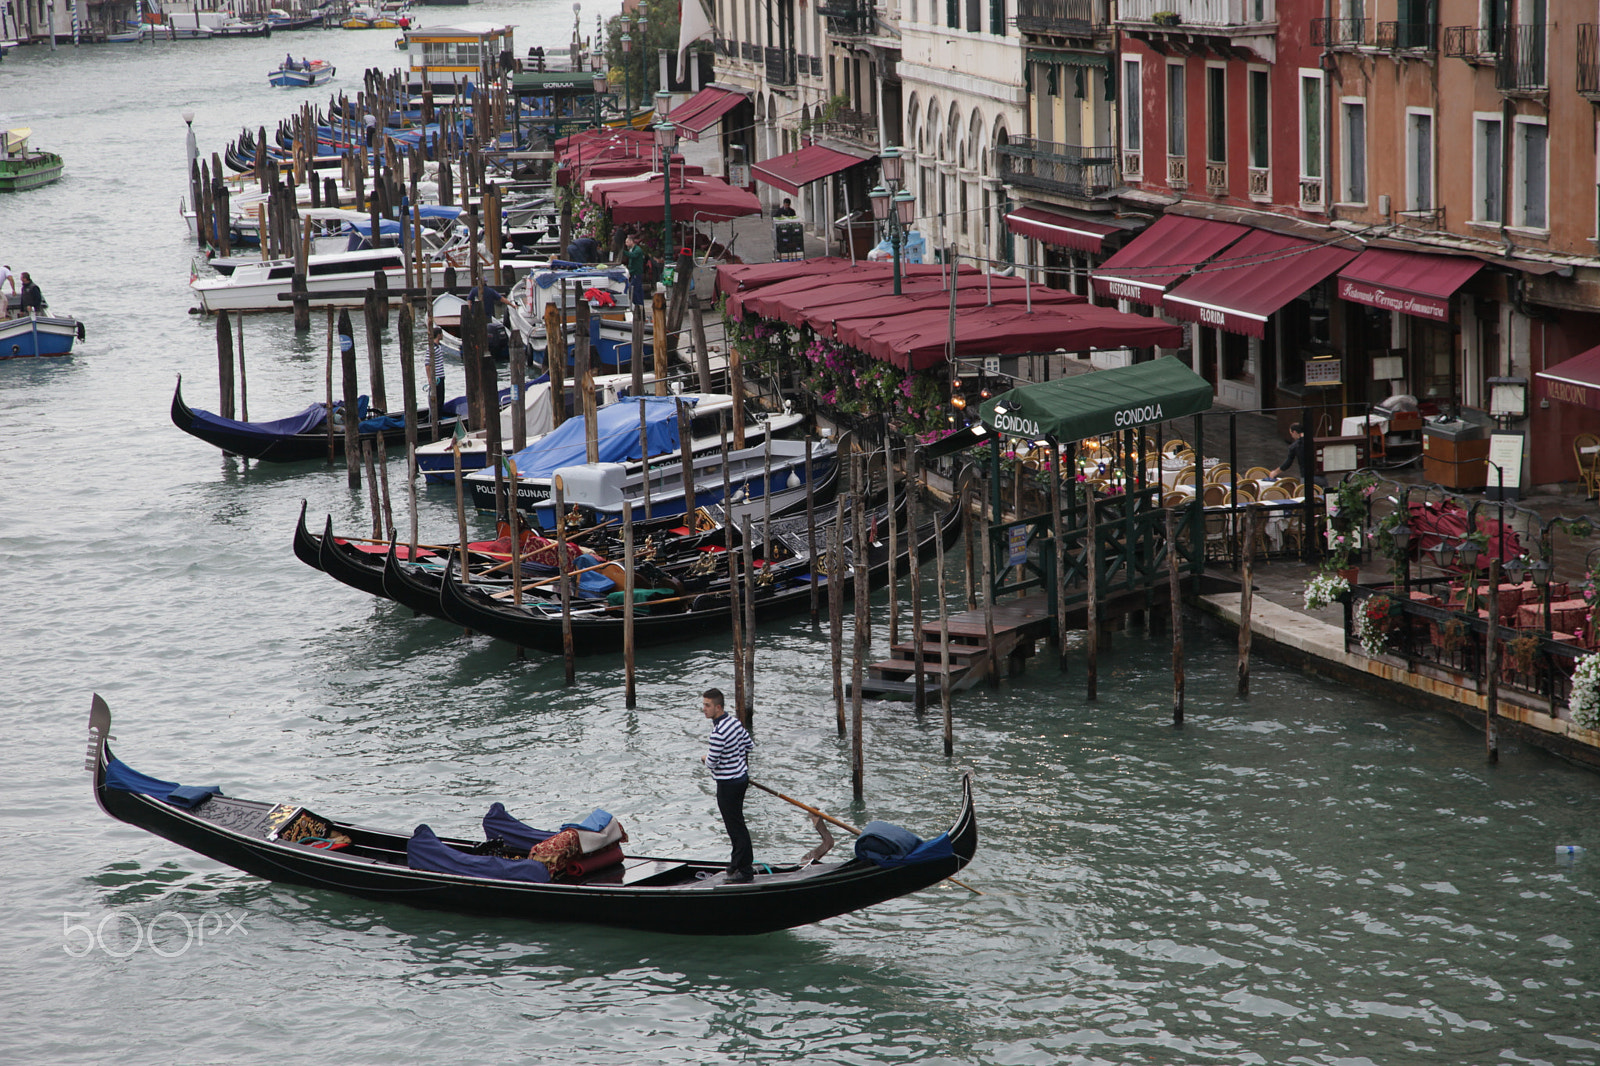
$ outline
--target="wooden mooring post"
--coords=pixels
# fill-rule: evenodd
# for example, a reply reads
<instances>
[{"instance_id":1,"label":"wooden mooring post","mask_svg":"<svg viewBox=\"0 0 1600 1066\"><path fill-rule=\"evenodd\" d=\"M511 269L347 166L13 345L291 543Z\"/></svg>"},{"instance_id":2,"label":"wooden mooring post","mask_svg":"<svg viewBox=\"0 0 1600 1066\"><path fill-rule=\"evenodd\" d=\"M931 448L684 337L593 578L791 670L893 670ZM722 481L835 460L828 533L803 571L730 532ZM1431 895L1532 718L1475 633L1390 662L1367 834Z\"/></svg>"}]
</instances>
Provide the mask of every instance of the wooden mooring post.
<instances>
[{"instance_id":1,"label":"wooden mooring post","mask_svg":"<svg viewBox=\"0 0 1600 1066\"><path fill-rule=\"evenodd\" d=\"M625 672L625 708L630 710L636 708L635 615L634 595L635 590L634 530L631 504L624 500L623 509L624 588L623 623L623 648Z\"/></svg>"},{"instance_id":2,"label":"wooden mooring post","mask_svg":"<svg viewBox=\"0 0 1600 1066\"><path fill-rule=\"evenodd\" d=\"M756 612L755 605L757 578L754 562L754 548L752 536L752 518L747 512L742 518L743 566L745 585L743 603L745 617L742 668L745 676L744 691L744 703L741 719L747 730L753 730L755 679Z\"/></svg>"},{"instance_id":3,"label":"wooden mooring post","mask_svg":"<svg viewBox=\"0 0 1600 1066\"><path fill-rule=\"evenodd\" d=\"M216 342L219 384L219 412L223 417L232 419L235 415L234 367L233 358L233 336L229 314L226 310L218 312L216 324Z\"/></svg>"},{"instance_id":4,"label":"wooden mooring post","mask_svg":"<svg viewBox=\"0 0 1600 1066\"><path fill-rule=\"evenodd\" d=\"M869 607L866 559L866 517L864 476L865 457L854 459L852 483L857 504L854 508L853 536L854 572L853 588L855 600L851 698L851 772L853 797L859 801L864 796L863 701L864 661L867 651L866 634Z\"/></svg>"},{"instance_id":5,"label":"wooden mooring post","mask_svg":"<svg viewBox=\"0 0 1600 1066\"><path fill-rule=\"evenodd\" d=\"M953 722L950 680L950 638L948 622L945 552L942 531L935 539L936 576L941 657L940 680L940 692L943 727L944 752L947 758L953 757ZM956 503L965 510L966 504L963 494Z\"/></svg>"},{"instance_id":6,"label":"wooden mooring post","mask_svg":"<svg viewBox=\"0 0 1600 1066\"><path fill-rule=\"evenodd\" d=\"M1000 685L1000 661L994 623L994 585L990 502L991 494L986 487L980 503L979 529L980 533L981 571L983 586L983 614L988 664L988 682L991 689Z\"/></svg>"},{"instance_id":7,"label":"wooden mooring post","mask_svg":"<svg viewBox=\"0 0 1600 1066\"><path fill-rule=\"evenodd\" d=\"M357 375L357 363L353 340L353 330L348 312L340 311L338 325L342 367L343 403L342 415L344 423L345 451L347 462L347 479L350 489L357 489L360 485L359 419L357 415L358 382Z\"/></svg>"},{"instance_id":8,"label":"wooden mooring post","mask_svg":"<svg viewBox=\"0 0 1600 1066\"><path fill-rule=\"evenodd\" d=\"M724 518L723 527L728 567L729 602L732 642L732 661L734 669L734 713L742 720L745 706L744 687L743 621L740 592L740 551L733 543L735 528L731 519L731 483L728 465L728 434L725 424L720 433L720 449L723 484L722 503Z\"/></svg>"},{"instance_id":9,"label":"wooden mooring post","mask_svg":"<svg viewBox=\"0 0 1600 1066\"><path fill-rule=\"evenodd\" d=\"M1086 700L1095 702L1098 697L1098 661L1100 630L1099 607L1099 541L1097 523L1097 504L1093 487L1086 484L1085 489L1087 535L1085 624L1086 628Z\"/></svg>"},{"instance_id":10,"label":"wooden mooring post","mask_svg":"<svg viewBox=\"0 0 1600 1066\"><path fill-rule=\"evenodd\" d=\"M1491 557L1489 571L1488 628L1486 638L1484 663L1486 678L1485 728L1486 756L1489 764L1498 763L1498 701L1499 641L1498 637L1500 562L1499 557Z\"/></svg>"},{"instance_id":11,"label":"wooden mooring post","mask_svg":"<svg viewBox=\"0 0 1600 1066\"><path fill-rule=\"evenodd\" d=\"M1255 549L1255 539L1257 535L1259 512L1255 506L1247 506L1244 513L1244 536L1240 601L1240 616L1238 638L1237 695L1242 698L1249 696L1250 663L1252 632L1251 619L1253 603L1253 576Z\"/></svg>"},{"instance_id":12,"label":"wooden mooring post","mask_svg":"<svg viewBox=\"0 0 1600 1066\"><path fill-rule=\"evenodd\" d=\"M808 435L805 442L806 515L807 529L809 600L811 623L814 629L819 626L819 591L817 570L819 561L817 555L814 489L812 461L813 457L813 439Z\"/></svg>"},{"instance_id":13,"label":"wooden mooring post","mask_svg":"<svg viewBox=\"0 0 1600 1066\"><path fill-rule=\"evenodd\" d=\"M1173 706L1174 727L1183 724L1185 676L1183 650L1183 622L1176 512L1173 508L1168 508L1165 515L1166 545L1168 556L1168 567L1172 636Z\"/></svg>"},{"instance_id":14,"label":"wooden mooring post","mask_svg":"<svg viewBox=\"0 0 1600 1066\"><path fill-rule=\"evenodd\" d=\"M923 625L919 522L920 483L917 452L914 445L907 444L905 498L906 503L909 562L909 590L911 601L911 642L913 650L913 712L920 716L926 712L926 670ZM935 521L936 535L943 537Z\"/></svg>"},{"instance_id":15,"label":"wooden mooring post","mask_svg":"<svg viewBox=\"0 0 1600 1066\"><path fill-rule=\"evenodd\" d=\"M838 736L843 737L846 733L846 722L842 673L842 622L844 567L843 534L846 494L841 492L836 497L836 516L831 530L829 558L828 589L830 620L831 670Z\"/></svg>"},{"instance_id":16,"label":"wooden mooring post","mask_svg":"<svg viewBox=\"0 0 1600 1066\"><path fill-rule=\"evenodd\" d=\"M555 514L556 548L561 601L563 657L565 672L565 685L572 686L575 681L575 658L571 611L572 589L570 580L563 479L555 474L552 478L552 489Z\"/></svg>"}]
</instances>

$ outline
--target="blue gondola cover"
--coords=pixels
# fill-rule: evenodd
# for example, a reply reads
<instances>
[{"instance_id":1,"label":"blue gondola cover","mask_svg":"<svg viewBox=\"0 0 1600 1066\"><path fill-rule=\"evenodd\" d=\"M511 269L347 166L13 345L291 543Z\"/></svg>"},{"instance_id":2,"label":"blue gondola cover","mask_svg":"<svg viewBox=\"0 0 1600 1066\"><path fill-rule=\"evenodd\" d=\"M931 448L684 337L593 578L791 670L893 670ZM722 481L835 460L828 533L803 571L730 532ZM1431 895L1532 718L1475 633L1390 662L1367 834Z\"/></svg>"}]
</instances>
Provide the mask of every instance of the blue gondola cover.
<instances>
[{"instance_id":1,"label":"blue gondola cover","mask_svg":"<svg viewBox=\"0 0 1600 1066\"><path fill-rule=\"evenodd\" d=\"M490 856L472 855L458 850L442 842L427 824L419 824L407 844L407 865L413 869L467 876L548 884L550 879L548 869L543 863L532 860L512 860Z\"/></svg>"},{"instance_id":2,"label":"blue gondola cover","mask_svg":"<svg viewBox=\"0 0 1600 1066\"><path fill-rule=\"evenodd\" d=\"M559 468L587 464L586 427L583 419L569 419L546 436L513 455L520 479L549 478ZM640 399L632 399L602 406L597 413L597 435L599 439L599 462L614 463L640 459ZM644 397L645 420L650 456L676 451L679 444L675 397Z\"/></svg>"}]
</instances>

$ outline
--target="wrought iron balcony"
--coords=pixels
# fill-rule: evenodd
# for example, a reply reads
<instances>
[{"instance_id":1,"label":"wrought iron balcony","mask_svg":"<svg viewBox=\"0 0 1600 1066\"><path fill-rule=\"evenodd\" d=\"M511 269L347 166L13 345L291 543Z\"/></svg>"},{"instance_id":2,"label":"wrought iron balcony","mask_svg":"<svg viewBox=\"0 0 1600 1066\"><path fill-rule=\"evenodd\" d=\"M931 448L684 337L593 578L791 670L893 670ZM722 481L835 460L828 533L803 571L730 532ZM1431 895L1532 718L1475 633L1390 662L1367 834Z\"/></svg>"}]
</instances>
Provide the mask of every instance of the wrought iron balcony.
<instances>
[{"instance_id":1,"label":"wrought iron balcony","mask_svg":"<svg viewBox=\"0 0 1600 1066\"><path fill-rule=\"evenodd\" d=\"M1496 68L1496 85L1501 91L1534 91L1547 89L1546 56L1546 26L1542 24L1525 24L1507 28Z\"/></svg>"},{"instance_id":2,"label":"wrought iron balcony","mask_svg":"<svg viewBox=\"0 0 1600 1066\"><path fill-rule=\"evenodd\" d=\"M1579 24L1577 42L1577 89L1580 93L1592 96L1600 96L1600 28L1595 24Z\"/></svg>"},{"instance_id":3,"label":"wrought iron balcony","mask_svg":"<svg viewBox=\"0 0 1600 1066\"><path fill-rule=\"evenodd\" d=\"M1448 57L1460 58L1470 62L1492 62L1500 48L1503 31L1496 27L1455 26L1443 28L1443 53Z\"/></svg>"},{"instance_id":4,"label":"wrought iron balcony","mask_svg":"<svg viewBox=\"0 0 1600 1066\"><path fill-rule=\"evenodd\" d=\"M817 122L814 128L820 133L824 133L844 141L875 150L879 142L876 116L849 108L842 108L835 111L829 119Z\"/></svg>"},{"instance_id":5,"label":"wrought iron balcony","mask_svg":"<svg viewBox=\"0 0 1600 1066\"><path fill-rule=\"evenodd\" d=\"M797 80L797 55L793 49L784 49L768 46L765 50L765 80L769 85L788 86L795 85Z\"/></svg>"},{"instance_id":6,"label":"wrought iron balcony","mask_svg":"<svg viewBox=\"0 0 1600 1066\"><path fill-rule=\"evenodd\" d=\"M876 31L876 21L872 4L863 0L835 0L830 4L818 8L818 14L826 18L828 33L840 36L872 36Z\"/></svg>"},{"instance_id":7,"label":"wrought iron balcony","mask_svg":"<svg viewBox=\"0 0 1600 1066\"><path fill-rule=\"evenodd\" d=\"M998 176L1007 183L1048 192L1079 197L1088 197L1109 191L1117 181L1116 153L1112 147L1092 147L1040 141L1018 136L1009 143L995 147Z\"/></svg>"},{"instance_id":8,"label":"wrought iron balcony","mask_svg":"<svg viewBox=\"0 0 1600 1066\"><path fill-rule=\"evenodd\" d=\"M1377 24L1376 46L1381 49L1431 52L1437 50L1437 23L1424 21L1385 21Z\"/></svg>"},{"instance_id":9,"label":"wrought iron balcony","mask_svg":"<svg viewBox=\"0 0 1600 1066\"><path fill-rule=\"evenodd\" d=\"M1018 0L1015 22L1020 32L1083 37L1091 37L1100 31L1110 29L1109 0Z\"/></svg>"},{"instance_id":10,"label":"wrought iron balcony","mask_svg":"<svg viewBox=\"0 0 1600 1066\"><path fill-rule=\"evenodd\" d=\"M1358 48L1369 44L1370 21L1364 18L1323 18L1311 20L1311 43L1332 50Z\"/></svg>"}]
</instances>

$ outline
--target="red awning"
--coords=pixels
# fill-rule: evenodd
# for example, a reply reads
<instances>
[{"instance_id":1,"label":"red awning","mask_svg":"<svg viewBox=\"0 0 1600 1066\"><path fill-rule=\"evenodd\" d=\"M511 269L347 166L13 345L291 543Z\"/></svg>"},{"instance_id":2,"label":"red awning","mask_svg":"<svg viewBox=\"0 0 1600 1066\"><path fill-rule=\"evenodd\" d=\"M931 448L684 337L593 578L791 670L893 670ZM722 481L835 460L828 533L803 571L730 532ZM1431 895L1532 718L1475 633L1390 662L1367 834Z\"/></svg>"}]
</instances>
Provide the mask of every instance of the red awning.
<instances>
[{"instance_id":1,"label":"red awning","mask_svg":"<svg viewBox=\"0 0 1600 1066\"><path fill-rule=\"evenodd\" d=\"M853 264L834 258L719 268L717 290L737 297L738 314L748 312L759 295L763 310L798 316L815 330L903 368L924 369L945 362L950 328L949 293L938 288L938 265L910 266L899 297L893 296L891 263ZM1164 321L1086 305L1074 294L1025 285L1021 278L986 278L971 267L963 267L958 277L955 353L958 357L1098 348L1178 346L1182 328Z\"/></svg>"},{"instance_id":2,"label":"red awning","mask_svg":"<svg viewBox=\"0 0 1600 1066\"><path fill-rule=\"evenodd\" d=\"M1158 307L1165 290L1174 282L1197 269L1208 260L1247 234L1251 227L1178 215L1163 215L1129 244L1090 273L1095 292L1105 297L1130 299Z\"/></svg>"},{"instance_id":3,"label":"red awning","mask_svg":"<svg viewBox=\"0 0 1600 1066\"><path fill-rule=\"evenodd\" d=\"M849 168L870 157L863 155L857 155L815 144L811 144L792 152L765 160L751 168L754 179L776 187L793 195L799 195L800 187Z\"/></svg>"},{"instance_id":4,"label":"red awning","mask_svg":"<svg viewBox=\"0 0 1600 1066\"><path fill-rule=\"evenodd\" d=\"M1104 238L1119 231L1117 227L1081 220L1070 216L1033 208L1020 208L1006 215L1006 225L1012 233L1035 238L1047 244L1095 253L1101 252Z\"/></svg>"},{"instance_id":5,"label":"red awning","mask_svg":"<svg viewBox=\"0 0 1600 1066\"><path fill-rule=\"evenodd\" d=\"M1450 296L1484 266L1481 260L1455 256L1395 251L1386 249L1368 249L1339 273L1338 297L1346 300L1437 321L1448 321L1450 316Z\"/></svg>"},{"instance_id":6,"label":"red awning","mask_svg":"<svg viewBox=\"0 0 1600 1066\"><path fill-rule=\"evenodd\" d=\"M667 120L678 126L689 139L697 141L701 135L747 97L741 93L714 87L705 87L687 101L668 113Z\"/></svg>"},{"instance_id":7,"label":"red awning","mask_svg":"<svg viewBox=\"0 0 1600 1066\"><path fill-rule=\"evenodd\" d=\"M1600 347L1595 347L1536 374L1539 380L1541 397L1600 410Z\"/></svg>"},{"instance_id":8,"label":"red awning","mask_svg":"<svg viewBox=\"0 0 1600 1066\"><path fill-rule=\"evenodd\" d=\"M1036 307L1031 315L1011 306L963 309L956 317L953 355L958 358L982 356L1129 347L1176 347L1181 344L1182 327L1155 319L1090 305ZM838 339L904 369L921 370L946 362L950 330L948 308L934 307L887 319L877 329L838 330Z\"/></svg>"},{"instance_id":9,"label":"red awning","mask_svg":"<svg viewBox=\"0 0 1600 1066\"><path fill-rule=\"evenodd\" d=\"M1267 317L1354 259L1357 253L1255 228L1218 258L1190 276L1165 295L1160 306L1173 317L1263 339Z\"/></svg>"},{"instance_id":10,"label":"red awning","mask_svg":"<svg viewBox=\"0 0 1600 1066\"><path fill-rule=\"evenodd\" d=\"M675 168L671 189L673 217L688 224L697 221L718 221L760 213L761 205L754 195L714 177L677 177ZM590 186L588 197L609 210L613 223L643 223L664 221L665 185L658 174L648 178L596 183Z\"/></svg>"}]
</instances>

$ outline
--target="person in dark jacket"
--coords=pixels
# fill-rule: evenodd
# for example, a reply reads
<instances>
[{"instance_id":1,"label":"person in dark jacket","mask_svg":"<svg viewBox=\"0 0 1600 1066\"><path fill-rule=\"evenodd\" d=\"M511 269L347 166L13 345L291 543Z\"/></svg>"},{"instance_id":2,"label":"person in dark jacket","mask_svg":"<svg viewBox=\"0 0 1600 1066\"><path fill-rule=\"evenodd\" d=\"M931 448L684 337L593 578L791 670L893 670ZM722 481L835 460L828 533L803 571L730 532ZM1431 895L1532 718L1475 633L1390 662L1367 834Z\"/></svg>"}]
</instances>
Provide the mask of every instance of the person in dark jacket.
<instances>
[{"instance_id":1,"label":"person in dark jacket","mask_svg":"<svg viewBox=\"0 0 1600 1066\"><path fill-rule=\"evenodd\" d=\"M23 313L42 313L47 306L38 285L33 282L28 272L22 272L19 309Z\"/></svg>"}]
</instances>

